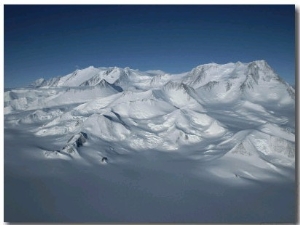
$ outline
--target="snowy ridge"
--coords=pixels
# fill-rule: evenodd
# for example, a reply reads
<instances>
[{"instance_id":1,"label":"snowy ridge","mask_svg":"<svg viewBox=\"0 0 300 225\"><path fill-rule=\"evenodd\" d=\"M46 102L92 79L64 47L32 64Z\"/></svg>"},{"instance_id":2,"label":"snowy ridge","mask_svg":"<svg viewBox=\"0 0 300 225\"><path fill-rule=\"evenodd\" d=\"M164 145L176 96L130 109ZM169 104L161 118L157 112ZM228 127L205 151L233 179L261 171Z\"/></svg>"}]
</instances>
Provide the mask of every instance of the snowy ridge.
<instances>
[{"instance_id":1,"label":"snowy ridge","mask_svg":"<svg viewBox=\"0 0 300 225\"><path fill-rule=\"evenodd\" d=\"M264 60L247 63L230 63L222 65L212 63L199 66L186 73L179 75L171 75L161 71L148 71L144 72L128 68L108 67L89 67L85 69L77 70L68 75L47 80L39 79L26 88L6 91L4 95L4 109L6 126L20 126L31 124L31 131L38 137L59 137L66 141L71 136L84 132L91 138L86 142L93 146L104 142L132 152L149 150L170 151L177 151L186 156L207 162L219 159L225 160L233 157L237 160L246 157L253 157L267 164L289 166L293 167L295 151L295 120L293 116L295 111L295 90L280 78ZM84 160L84 147L78 151L78 160ZM114 157L112 152L106 150L105 154Z\"/></svg>"}]
</instances>

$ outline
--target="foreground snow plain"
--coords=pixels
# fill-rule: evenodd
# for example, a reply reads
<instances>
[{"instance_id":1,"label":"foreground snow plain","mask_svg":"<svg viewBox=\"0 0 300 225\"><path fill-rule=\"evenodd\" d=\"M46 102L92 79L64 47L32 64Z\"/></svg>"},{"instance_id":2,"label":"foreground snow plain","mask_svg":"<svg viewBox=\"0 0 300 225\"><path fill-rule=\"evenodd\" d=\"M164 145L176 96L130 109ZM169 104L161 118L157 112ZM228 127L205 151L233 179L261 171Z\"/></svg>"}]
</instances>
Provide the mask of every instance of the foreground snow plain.
<instances>
[{"instance_id":1,"label":"foreground snow plain","mask_svg":"<svg viewBox=\"0 0 300 225\"><path fill-rule=\"evenodd\" d=\"M278 76L265 61L255 61L250 63L209 64L201 65L186 73L174 75L167 74L162 71L151 71L143 72L126 68L97 68L91 67L49 80L40 79L27 88L7 90L4 95L5 174L4 178L5 194L5 221L16 222L139 222L250 223L277 222L290 223L296 220L295 147L295 90Z\"/></svg>"}]
</instances>

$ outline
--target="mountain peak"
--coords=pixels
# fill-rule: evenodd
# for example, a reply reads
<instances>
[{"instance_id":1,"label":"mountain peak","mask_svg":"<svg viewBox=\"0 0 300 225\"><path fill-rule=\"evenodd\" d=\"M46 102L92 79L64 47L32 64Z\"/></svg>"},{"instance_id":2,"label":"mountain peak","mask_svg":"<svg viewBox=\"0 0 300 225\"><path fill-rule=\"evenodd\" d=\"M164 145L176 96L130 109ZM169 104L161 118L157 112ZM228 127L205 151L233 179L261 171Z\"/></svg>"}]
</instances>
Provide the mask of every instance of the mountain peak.
<instances>
[{"instance_id":1,"label":"mountain peak","mask_svg":"<svg viewBox=\"0 0 300 225\"><path fill-rule=\"evenodd\" d=\"M32 87L37 88L41 86L42 86L42 85L45 81L45 79L44 78L40 78L34 81L34 82L29 85L29 87Z\"/></svg>"},{"instance_id":2,"label":"mountain peak","mask_svg":"<svg viewBox=\"0 0 300 225\"><path fill-rule=\"evenodd\" d=\"M251 62L248 64L252 64L260 67L270 67L267 62L266 60L256 60Z\"/></svg>"},{"instance_id":3,"label":"mountain peak","mask_svg":"<svg viewBox=\"0 0 300 225\"><path fill-rule=\"evenodd\" d=\"M248 63L246 74L251 76L255 81L256 82L260 79L265 80L263 81L268 81L276 79L277 80L281 80L281 79L274 71L265 60L259 60Z\"/></svg>"}]
</instances>

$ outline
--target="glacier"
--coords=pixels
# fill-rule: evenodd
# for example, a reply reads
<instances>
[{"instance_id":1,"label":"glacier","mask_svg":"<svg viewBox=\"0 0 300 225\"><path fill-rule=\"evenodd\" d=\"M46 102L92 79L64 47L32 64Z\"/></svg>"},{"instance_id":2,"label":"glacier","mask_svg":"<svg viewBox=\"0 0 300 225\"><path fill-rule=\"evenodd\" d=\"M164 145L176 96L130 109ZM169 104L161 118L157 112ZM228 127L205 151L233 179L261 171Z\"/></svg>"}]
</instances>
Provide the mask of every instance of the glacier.
<instances>
[{"instance_id":1,"label":"glacier","mask_svg":"<svg viewBox=\"0 0 300 225\"><path fill-rule=\"evenodd\" d=\"M238 223L294 222L296 218L295 149L295 89L272 70L266 61L258 60L248 63L237 62L222 65L214 63L200 65L188 72L177 74L169 74L159 70L144 71L128 68L106 67L78 69L66 76L37 80L27 87L7 90L4 94L4 149L5 221L14 222L190 222Z\"/></svg>"}]
</instances>

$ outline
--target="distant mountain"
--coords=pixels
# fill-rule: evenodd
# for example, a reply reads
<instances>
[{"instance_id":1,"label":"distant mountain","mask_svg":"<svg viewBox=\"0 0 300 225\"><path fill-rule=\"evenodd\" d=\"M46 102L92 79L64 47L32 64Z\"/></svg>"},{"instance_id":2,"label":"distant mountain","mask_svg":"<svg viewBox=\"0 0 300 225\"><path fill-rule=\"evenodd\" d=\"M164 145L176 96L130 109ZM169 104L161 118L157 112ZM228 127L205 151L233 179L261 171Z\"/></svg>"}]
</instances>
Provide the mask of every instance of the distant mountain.
<instances>
[{"instance_id":1,"label":"distant mountain","mask_svg":"<svg viewBox=\"0 0 300 225\"><path fill-rule=\"evenodd\" d=\"M183 83L195 89L211 89L216 85L216 87L225 87L225 91L228 92L232 88L238 88L241 92L254 91L264 91L259 88L267 86L271 88L279 87L285 89L293 98L294 88L280 78L264 60L260 60L249 63L242 63L240 62L221 65L214 63L207 64L198 66L179 79L162 71L153 71L143 72L127 68L124 69L115 67L103 68L104 67L98 68L90 67L81 70L77 70L72 73L62 77L58 77L47 80L41 78L32 83L30 87L40 88L59 87L95 86L103 80L110 84L114 84L123 88L124 90L132 88L148 89L154 86L161 86L172 80Z\"/></svg>"}]
</instances>

